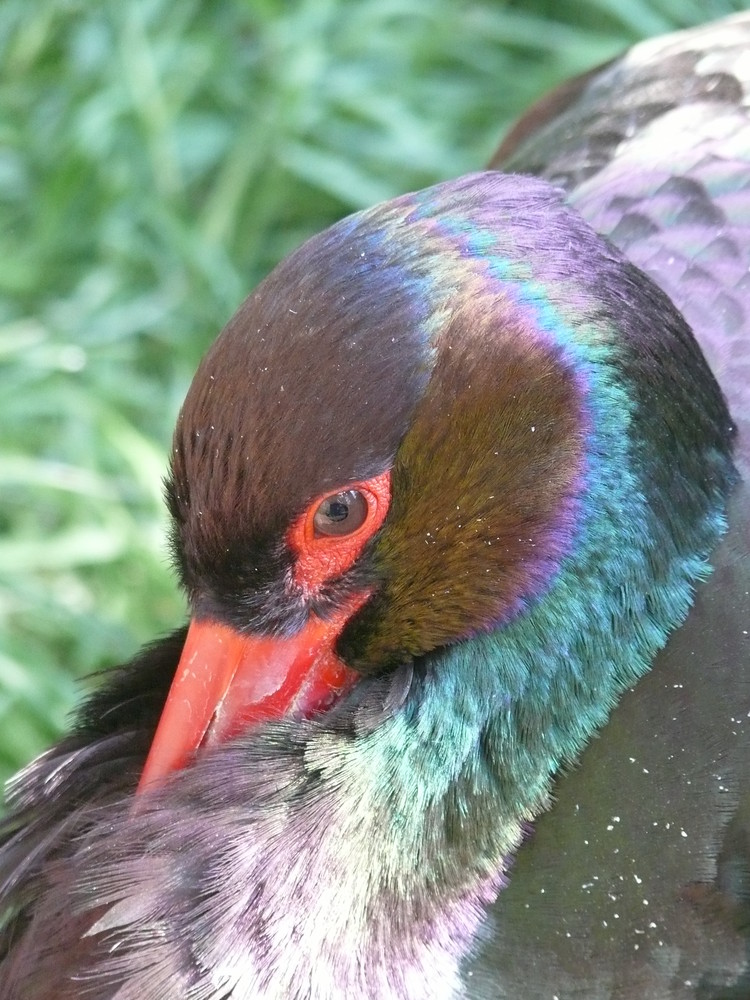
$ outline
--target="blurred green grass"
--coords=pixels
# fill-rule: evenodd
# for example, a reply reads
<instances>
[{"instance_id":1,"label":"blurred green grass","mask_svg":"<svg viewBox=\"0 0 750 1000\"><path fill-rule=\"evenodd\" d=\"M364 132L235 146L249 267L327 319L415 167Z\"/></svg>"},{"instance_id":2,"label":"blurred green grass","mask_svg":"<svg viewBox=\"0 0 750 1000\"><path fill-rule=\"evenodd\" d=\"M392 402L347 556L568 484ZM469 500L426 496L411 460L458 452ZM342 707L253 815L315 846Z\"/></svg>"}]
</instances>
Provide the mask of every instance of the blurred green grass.
<instances>
[{"instance_id":1,"label":"blurred green grass","mask_svg":"<svg viewBox=\"0 0 750 1000\"><path fill-rule=\"evenodd\" d=\"M4 777L57 736L80 692L79 677L130 656L140 643L174 628L185 612L169 571L160 494L172 423L199 357L243 297L288 250L341 215L397 193L478 168L485 162L510 119L556 82L614 55L639 38L702 22L747 6L730 0L528 0L521 2L438 0L213 0L124 0L91 5L83 0L3 0L0 10L0 692L0 777Z\"/></svg>"}]
</instances>

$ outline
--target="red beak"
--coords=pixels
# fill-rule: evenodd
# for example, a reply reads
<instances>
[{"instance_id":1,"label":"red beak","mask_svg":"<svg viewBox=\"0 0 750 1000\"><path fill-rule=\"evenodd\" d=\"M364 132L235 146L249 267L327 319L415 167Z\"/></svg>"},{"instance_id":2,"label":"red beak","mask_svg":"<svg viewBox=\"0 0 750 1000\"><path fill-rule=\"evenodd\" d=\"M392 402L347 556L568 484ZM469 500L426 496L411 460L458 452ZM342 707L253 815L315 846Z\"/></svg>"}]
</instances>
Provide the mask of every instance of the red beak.
<instances>
[{"instance_id":1,"label":"red beak","mask_svg":"<svg viewBox=\"0 0 750 1000\"><path fill-rule=\"evenodd\" d=\"M235 737L252 724L287 716L308 717L326 709L360 676L334 654L334 645L346 622L366 598L364 593L330 619L324 620L311 616L303 630L289 639L244 635L225 625L209 620L191 621L182 653L139 784L139 793L147 786L160 783L170 773L185 766L194 752L202 746L211 746Z\"/></svg>"}]
</instances>

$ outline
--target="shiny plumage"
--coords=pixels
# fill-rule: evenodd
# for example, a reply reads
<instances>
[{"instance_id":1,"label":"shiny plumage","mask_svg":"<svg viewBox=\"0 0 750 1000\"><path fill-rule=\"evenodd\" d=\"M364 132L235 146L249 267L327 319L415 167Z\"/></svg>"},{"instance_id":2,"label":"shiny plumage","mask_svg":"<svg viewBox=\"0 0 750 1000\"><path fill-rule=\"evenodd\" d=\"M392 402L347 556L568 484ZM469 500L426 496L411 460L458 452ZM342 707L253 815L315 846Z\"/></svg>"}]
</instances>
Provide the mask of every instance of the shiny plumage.
<instances>
[{"instance_id":1,"label":"shiny plumage","mask_svg":"<svg viewBox=\"0 0 750 1000\"><path fill-rule=\"evenodd\" d=\"M310 718L264 716L230 740L208 739L186 766L133 796L185 642L184 630L143 652L85 704L73 733L12 783L0 857L0 899L4 913L0 998L171 998L546 998L600 1000L741 1000L750 996L750 343L746 316L750 267L750 127L745 112L750 16L641 45L609 66L571 83L530 112L506 139L493 165L514 174L472 174L347 218L291 254L245 302L202 363L178 421L168 493L176 556L194 620L285 647L313 621L336 621L335 653L357 680ZM387 483L387 514L339 560L329 539L314 571L299 569L320 542L299 527L321 498Z\"/></svg>"}]
</instances>

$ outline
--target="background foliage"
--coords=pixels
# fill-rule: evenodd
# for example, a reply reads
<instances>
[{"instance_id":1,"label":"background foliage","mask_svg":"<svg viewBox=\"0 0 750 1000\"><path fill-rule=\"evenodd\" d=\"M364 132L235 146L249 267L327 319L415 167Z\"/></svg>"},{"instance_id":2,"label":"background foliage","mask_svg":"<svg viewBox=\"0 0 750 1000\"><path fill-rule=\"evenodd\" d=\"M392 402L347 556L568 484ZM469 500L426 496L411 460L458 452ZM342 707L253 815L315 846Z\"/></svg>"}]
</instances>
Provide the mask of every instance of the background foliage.
<instances>
[{"instance_id":1,"label":"background foliage","mask_svg":"<svg viewBox=\"0 0 750 1000\"><path fill-rule=\"evenodd\" d=\"M509 120L546 89L643 38L746 7L730 0L341 0L101 0L2 0L0 15L0 777L4 777L59 733L78 694L78 678L131 655L139 644L173 628L185 614L169 570L160 492L174 417L198 359L239 302L278 259L310 234L344 214L395 194L477 168L487 160Z\"/></svg>"}]
</instances>

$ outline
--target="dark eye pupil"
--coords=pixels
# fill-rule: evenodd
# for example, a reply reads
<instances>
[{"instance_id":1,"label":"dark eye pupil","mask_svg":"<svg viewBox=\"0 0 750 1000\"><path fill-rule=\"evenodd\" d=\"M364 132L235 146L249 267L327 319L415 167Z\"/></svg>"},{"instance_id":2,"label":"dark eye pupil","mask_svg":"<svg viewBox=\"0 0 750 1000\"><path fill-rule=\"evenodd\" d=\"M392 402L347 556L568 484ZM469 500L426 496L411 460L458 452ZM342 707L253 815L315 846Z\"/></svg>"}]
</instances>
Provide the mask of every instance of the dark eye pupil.
<instances>
[{"instance_id":1,"label":"dark eye pupil","mask_svg":"<svg viewBox=\"0 0 750 1000\"><path fill-rule=\"evenodd\" d=\"M349 508L346 503L339 499L333 499L326 501L321 505L324 516L333 521L340 522L346 519L349 513Z\"/></svg>"},{"instance_id":2,"label":"dark eye pupil","mask_svg":"<svg viewBox=\"0 0 750 1000\"><path fill-rule=\"evenodd\" d=\"M317 535L343 535L350 534L363 524L368 514L368 507L366 499L359 490L349 490L325 498L319 505L314 516L314 527Z\"/></svg>"}]
</instances>

